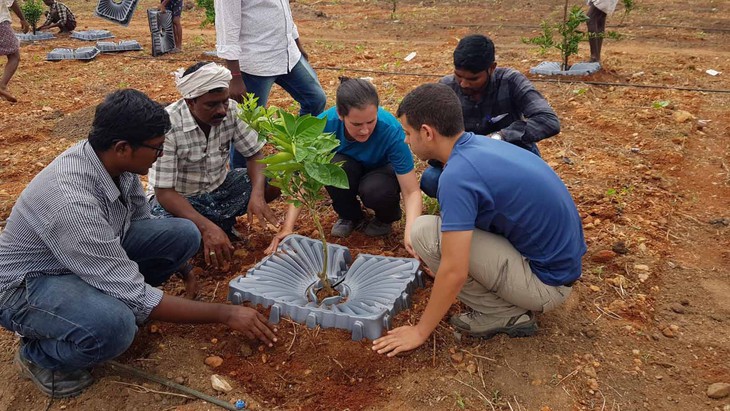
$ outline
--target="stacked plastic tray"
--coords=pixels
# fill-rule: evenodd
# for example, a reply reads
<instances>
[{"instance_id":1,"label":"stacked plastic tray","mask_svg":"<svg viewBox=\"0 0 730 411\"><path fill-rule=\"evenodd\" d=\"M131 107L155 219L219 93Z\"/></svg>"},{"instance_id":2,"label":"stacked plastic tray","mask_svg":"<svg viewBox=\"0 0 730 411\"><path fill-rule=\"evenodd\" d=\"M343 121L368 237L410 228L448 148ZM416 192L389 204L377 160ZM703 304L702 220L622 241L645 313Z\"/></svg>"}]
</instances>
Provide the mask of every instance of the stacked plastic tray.
<instances>
[{"instance_id":1,"label":"stacked plastic tray","mask_svg":"<svg viewBox=\"0 0 730 411\"><path fill-rule=\"evenodd\" d=\"M107 30L88 30L86 31L74 31L70 37L76 39L86 41L94 41L106 39L115 37Z\"/></svg>"},{"instance_id":2,"label":"stacked plastic tray","mask_svg":"<svg viewBox=\"0 0 730 411\"><path fill-rule=\"evenodd\" d=\"M238 305L246 301L272 308L269 321L277 324L284 315L311 328L318 325L324 328L337 328L351 331L353 340L380 338L384 329L390 329L392 316L411 305L410 294L419 286L424 286L418 260L411 258L397 258L360 254L348 269L348 265L352 259L348 249L340 245L328 244L328 277L340 295L317 301L314 289L320 286L317 274L323 266L322 247L321 241L297 235L290 235L280 245L277 252L265 258L243 276L237 277L229 283L229 300Z\"/></svg>"},{"instance_id":3,"label":"stacked plastic tray","mask_svg":"<svg viewBox=\"0 0 730 411\"><path fill-rule=\"evenodd\" d=\"M546 75L580 75L580 76L592 74L600 70L601 66L599 62L582 62L573 64L568 70L562 70L560 64L556 62L542 62L529 70L531 74Z\"/></svg>"},{"instance_id":4,"label":"stacked plastic tray","mask_svg":"<svg viewBox=\"0 0 730 411\"><path fill-rule=\"evenodd\" d=\"M103 53L123 52L128 51L137 51L142 50L141 45L135 40L124 40L117 43L113 42L100 41L96 43L96 47Z\"/></svg>"},{"instance_id":5,"label":"stacked plastic tray","mask_svg":"<svg viewBox=\"0 0 730 411\"><path fill-rule=\"evenodd\" d=\"M99 0L95 12L96 16L103 18L122 25L127 26L130 22L139 0L123 0L119 1L113 0Z\"/></svg>"},{"instance_id":6,"label":"stacked plastic tray","mask_svg":"<svg viewBox=\"0 0 730 411\"><path fill-rule=\"evenodd\" d=\"M16 38L20 41L31 41L48 40L56 37L51 33L43 32L36 32L36 34L30 33L15 33Z\"/></svg>"},{"instance_id":7,"label":"stacked plastic tray","mask_svg":"<svg viewBox=\"0 0 730 411\"><path fill-rule=\"evenodd\" d=\"M79 60L86 61L93 60L101 51L95 47L82 47L77 49L57 48L48 53L47 54L47 61L73 60Z\"/></svg>"}]
</instances>

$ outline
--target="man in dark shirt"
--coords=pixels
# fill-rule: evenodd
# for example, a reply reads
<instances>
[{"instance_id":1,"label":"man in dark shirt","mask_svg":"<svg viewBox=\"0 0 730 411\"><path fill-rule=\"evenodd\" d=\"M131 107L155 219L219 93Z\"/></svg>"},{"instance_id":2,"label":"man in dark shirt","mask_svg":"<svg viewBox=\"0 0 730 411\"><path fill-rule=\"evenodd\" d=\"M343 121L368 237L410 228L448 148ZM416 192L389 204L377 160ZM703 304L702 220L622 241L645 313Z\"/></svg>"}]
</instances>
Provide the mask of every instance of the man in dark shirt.
<instances>
[{"instance_id":1,"label":"man in dark shirt","mask_svg":"<svg viewBox=\"0 0 730 411\"><path fill-rule=\"evenodd\" d=\"M47 18L43 25L37 30L43 30L50 29L55 27L59 28L60 32L70 32L74 30L77 24L74 15L66 5L55 0L43 0L46 5L50 7L46 14Z\"/></svg>"},{"instance_id":2,"label":"man in dark shirt","mask_svg":"<svg viewBox=\"0 0 730 411\"><path fill-rule=\"evenodd\" d=\"M556 114L544 98L524 75L514 69L498 67L495 60L495 49L493 41L485 36L476 34L465 37L458 44L453 54L454 62L454 74L442 78L439 82L447 85L456 92L461 104L466 131L508 142L540 155L536 143L541 140L559 134L560 124ZM432 162L422 175L421 188L429 197L436 197L439 178L443 165Z\"/></svg>"}]
</instances>

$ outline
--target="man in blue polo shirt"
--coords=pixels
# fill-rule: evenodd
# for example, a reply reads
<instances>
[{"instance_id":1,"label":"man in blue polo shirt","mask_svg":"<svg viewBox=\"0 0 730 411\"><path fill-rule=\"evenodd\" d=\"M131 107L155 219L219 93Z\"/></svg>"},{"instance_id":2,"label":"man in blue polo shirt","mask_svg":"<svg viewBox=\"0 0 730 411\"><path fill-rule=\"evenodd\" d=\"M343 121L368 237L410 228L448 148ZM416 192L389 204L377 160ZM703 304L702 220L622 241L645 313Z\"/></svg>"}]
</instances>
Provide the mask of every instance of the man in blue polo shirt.
<instances>
[{"instance_id":1,"label":"man in blue polo shirt","mask_svg":"<svg viewBox=\"0 0 730 411\"><path fill-rule=\"evenodd\" d=\"M446 164L437 191L442 216L422 216L414 222L411 238L415 252L436 275L430 299L423 315L417 325L396 328L374 342L373 350L392 356L423 344L457 297L473 310L469 313L453 316L450 323L462 333L487 339L501 332L513 337L533 335L537 329L534 313L549 311L565 301L571 291L571 285L581 276L581 258L586 250L580 217L568 190L551 168L537 156L511 144L465 132L458 96L444 84L425 84L415 89L404 98L397 112L412 151L423 160L435 159Z\"/></svg>"}]
</instances>

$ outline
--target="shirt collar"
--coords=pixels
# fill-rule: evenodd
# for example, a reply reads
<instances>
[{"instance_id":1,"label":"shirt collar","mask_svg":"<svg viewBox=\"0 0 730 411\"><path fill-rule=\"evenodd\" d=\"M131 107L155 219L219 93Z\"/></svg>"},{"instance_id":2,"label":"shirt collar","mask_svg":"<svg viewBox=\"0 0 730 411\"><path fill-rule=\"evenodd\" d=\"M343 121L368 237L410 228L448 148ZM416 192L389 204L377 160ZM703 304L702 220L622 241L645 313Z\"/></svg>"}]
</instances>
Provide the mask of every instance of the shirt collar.
<instances>
[{"instance_id":1,"label":"shirt collar","mask_svg":"<svg viewBox=\"0 0 730 411\"><path fill-rule=\"evenodd\" d=\"M82 149L83 153L96 172L99 177L99 185L104 194L109 201L113 201L121 196L120 190L114 182L111 176L102 163L100 159L88 141L84 141ZM125 172L120 175L120 187L126 187L129 185L127 180L131 177L129 173Z\"/></svg>"},{"instance_id":2,"label":"shirt collar","mask_svg":"<svg viewBox=\"0 0 730 411\"><path fill-rule=\"evenodd\" d=\"M187 104L184 99L181 99L181 106L180 110L182 123L181 125L183 132L190 132L196 129L200 128L196 120L189 109Z\"/></svg>"}]
</instances>

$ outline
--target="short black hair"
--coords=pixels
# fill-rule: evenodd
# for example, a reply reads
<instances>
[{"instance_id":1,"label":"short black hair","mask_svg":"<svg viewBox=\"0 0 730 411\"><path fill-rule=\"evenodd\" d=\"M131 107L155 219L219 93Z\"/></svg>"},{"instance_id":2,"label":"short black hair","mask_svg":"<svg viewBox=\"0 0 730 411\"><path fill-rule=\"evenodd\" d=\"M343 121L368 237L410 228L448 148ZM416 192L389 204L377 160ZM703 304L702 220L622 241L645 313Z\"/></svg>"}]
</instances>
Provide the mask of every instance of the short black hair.
<instances>
[{"instance_id":1,"label":"short black hair","mask_svg":"<svg viewBox=\"0 0 730 411\"><path fill-rule=\"evenodd\" d=\"M168 115L163 106L156 102L140 91L132 89L122 89L109 94L96 108L95 114L88 140L92 147L97 151L102 152L108 150L116 141L126 141L133 147L138 147L146 141L164 135L172 126Z\"/></svg>"},{"instance_id":2,"label":"short black hair","mask_svg":"<svg viewBox=\"0 0 730 411\"><path fill-rule=\"evenodd\" d=\"M355 79L342 76L339 78L341 82L336 92L336 101L337 113L343 117L349 114L350 109L354 108L363 109L373 104L377 108L379 105L379 98L375 86L369 81L362 79Z\"/></svg>"},{"instance_id":3,"label":"short black hair","mask_svg":"<svg viewBox=\"0 0 730 411\"><path fill-rule=\"evenodd\" d=\"M442 136L449 137L460 135L464 130L464 123L461 104L457 95L449 86L438 83L428 83L417 87L405 96L398 107L396 115L399 118L404 115L409 126L417 130L424 124L435 128Z\"/></svg>"},{"instance_id":4,"label":"short black hair","mask_svg":"<svg viewBox=\"0 0 730 411\"><path fill-rule=\"evenodd\" d=\"M183 73L182 77L184 77L199 70L202 67L209 64L213 64L213 62L209 61L203 61L196 63L186 69ZM226 89L224 88L219 87L214 89L208 90L208 93L217 93L222 91ZM191 99L194 100L196 99Z\"/></svg>"},{"instance_id":5,"label":"short black hair","mask_svg":"<svg viewBox=\"0 0 730 411\"><path fill-rule=\"evenodd\" d=\"M495 47L493 41L489 38L483 35L477 34L467 36L460 40L453 53L454 67L461 70L467 70L473 73L478 73L482 71L486 71L495 61Z\"/></svg>"}]
</instances>

